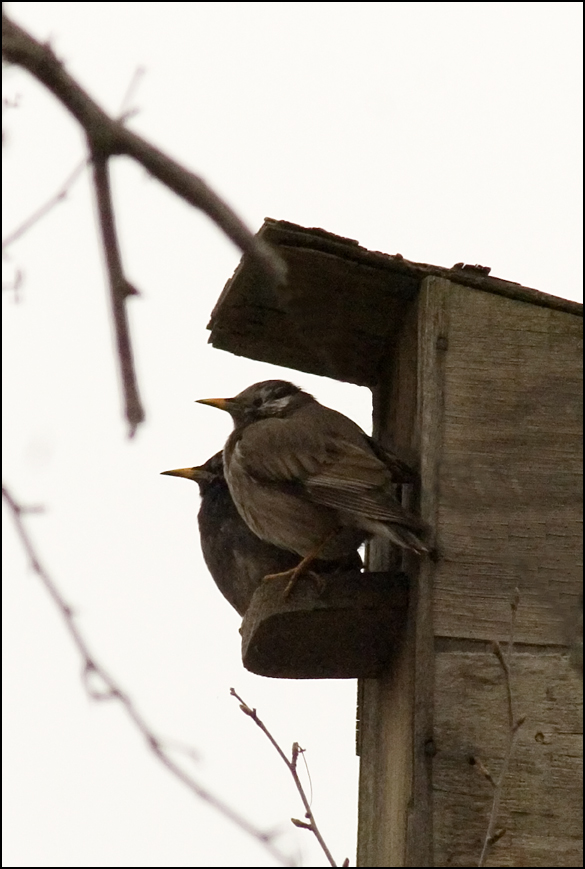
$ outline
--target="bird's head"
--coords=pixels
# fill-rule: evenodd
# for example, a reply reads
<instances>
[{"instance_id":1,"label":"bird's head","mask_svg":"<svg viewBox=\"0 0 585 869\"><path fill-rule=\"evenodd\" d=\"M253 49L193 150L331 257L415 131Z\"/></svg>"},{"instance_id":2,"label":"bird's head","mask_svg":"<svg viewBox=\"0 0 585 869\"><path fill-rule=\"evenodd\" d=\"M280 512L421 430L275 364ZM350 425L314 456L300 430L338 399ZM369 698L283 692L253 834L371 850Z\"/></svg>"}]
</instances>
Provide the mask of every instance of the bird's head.
<instances>
[{"instance_id":1,"label":"bird's head","mask_svg":"<svg viewBox=\"0 0 585 869\"><path fill-rule=\"evenodd\" d=\"M195 481L199 486L200 491L202 495L214 484L221 484L226 485L224 476L223 465L223 452L219 451L202 465L198 466L177 469L161 472L162 475L178 476Z\"/></svg>"},{"instance_id":2,"label":"bird's head","mask_svg":"<svg viewBox=\"0 0 585 869\"><path fill-rule=\"evenodd\" d=\"M285 417L291 414L296 409L306 403L314 400L312 396L290 382L279 380L268 380L251 385L233 398L223 399L200 399L199 403L206 404L227 411L232 416L235 426L239 428L262 419L274 417Z\"/></svg>"}]
</instances>

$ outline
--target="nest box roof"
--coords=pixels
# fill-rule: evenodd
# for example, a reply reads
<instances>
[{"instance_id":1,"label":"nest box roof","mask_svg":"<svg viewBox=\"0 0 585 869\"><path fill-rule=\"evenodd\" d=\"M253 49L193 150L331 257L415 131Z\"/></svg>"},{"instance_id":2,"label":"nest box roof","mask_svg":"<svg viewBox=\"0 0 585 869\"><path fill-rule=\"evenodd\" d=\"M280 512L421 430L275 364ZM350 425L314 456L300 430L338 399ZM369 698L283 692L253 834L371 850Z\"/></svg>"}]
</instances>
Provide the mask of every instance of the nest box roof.
<instances>
[{"instance_id":1,"label":"nest box roof","mask_svg":"<svg viewBox=\"0 0 585 869\"><path fill-rule=\"evenodd\" d=\"M266 219L257 236L277 249L287 266L287 283L278 287L269 282L253 259L246 254L225 287L212 313L209 325L213 347L255 359L369 386L376 384L379 366L423 280L429 276L441 277L476 290L507 296L531 304L559 309L582 316L582 305L491 276L488 267L460 263L448 268L408 261L399 254L391 255L365 249L359 243L316 228L306 228L283 221Z\"/></svg>"}]
</instances>

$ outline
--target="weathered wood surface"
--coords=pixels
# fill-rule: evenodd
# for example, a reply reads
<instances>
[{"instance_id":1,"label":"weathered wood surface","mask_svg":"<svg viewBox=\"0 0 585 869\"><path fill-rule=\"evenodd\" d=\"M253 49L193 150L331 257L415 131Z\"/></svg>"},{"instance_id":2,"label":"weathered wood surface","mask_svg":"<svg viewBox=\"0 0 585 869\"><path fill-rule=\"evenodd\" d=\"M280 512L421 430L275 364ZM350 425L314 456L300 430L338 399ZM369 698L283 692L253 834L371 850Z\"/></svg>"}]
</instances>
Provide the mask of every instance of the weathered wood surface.
<instances>
[{"instance_id":1,"label":"weathered wood surface","mask_svg":"<svg viewBox=\"0 0 585 869\"><path fill-rule=\"evenodd\" d=\"M412 585L404 641L393 657L388 671L379 680L363 680L360 686L360 789L358 843L358 866L431 866L433 859L431 768L432 759L434 654L432 620L432 561L403 556L403 568L410 577ZM409 308L387 368L381 373L380 384L374 393L374 433L384 443L393 444L400 454L416 465L422 436L426 444L425 464L421 469L423 484L421 507L423 517L433 526L435 521L439 440L440 431L432 425L441 397L441 371L434 368L425 347L434 347L439 322L425 310L422 302ZM397 553L383 540L375 540L369 547L369 569L384 569L396 563ZM430 379L424 402L420 403L417 384L423 370Z\"/></svg>"},{"instance_id":2,"label":"weathered wood surface","mask_svg":"<svg viewBox=\"0 0 585 869\"><path fill-rule=\"evenodd\" d=\"M437 541L441 556L434 578L434 617L435 635L493 640L507 637L509 602L516 586L522 594L516 634L517 642L562 645L567 644L567 623L576 607L582 579L582 320L570 314L430 279L432 287L440 289L449 325L441 353L444 367L444 397Z\"/></svg>"},{"instance_id":3,"label":"weathered wood surface","mask_svg":"<svg viewBox=\"0 0 585 869\"><path fill-rule=\"evenodd\" d=\"M405 300L416 296L419 283L411 278L393 275L386 269L378 268L321 250L279 244L278 250L288 266L287 285L276 290L268 289L258 267L251 263L244 263L227 286L212 315L210 339L215 347L235 353L356 383L370 385L376 381L378 364L400 324Z\"/></svg>"},{"instance_id":4,"label":"weathered wood surface","mask_svg":"<svg viewBox=\"0 0 585 869\"><path fill-rule=\"evenodd\" d=\"M443 382L439 492L436 532L441 557L435 567L433 620L437 649L435 656L433 798L435 866L475 866L486 830L491 802L491 787L467 761L475 753L496 776L501 765L507 731L506 695L500 664L482 641L507 640L510 628L510 603L516 586L520 593L515 632L514 679L517 715L526 715L503 791L498 826L508 831L490 850L487 866L582 866L582 682L568 661L582 581L581 507L582 503L582 321L570 314L431 280L427 290L444 309L445 339L441 343Z\"/></svg>"},{"instance_id":5,"label":"weathered wood surface","mask_svg":"<svg viewBox=\"0 0 585 869\"><path fill-rule=\"evenodd\" d=\"M384 670L402 634L408 600L408 582L404 575L397 573L364 573L355 571L322 577L323 587L318 588L315 581L308 577L301 577L288 597L284 593L288 582L286 578L263 583L255 592L242 623L242 657L245 668L259 675L281 678L341 678L374 677Z\"/></svg>"},{"instance_id":6,"label":"weathered wood surface","mask_svg":"<svg viewBox=\"0 0 585 869\"><path fill-rule=\"evenodd\" d=\"M267 218L257 236L276 247L288 267L287 284L276 287L269 282L250 258L245 256L219 298L210 319L211 342L215 347L240 355L372 387L379 383L379 372L402 321L403 312L416 295L423 281L430 276L445 278L490 294L498 294L530 302L532 306L543 306L582 315L582 307L575 302L551 296L481 272L469 266L448 268L409 261L399 254L393 256L364 248L354 241L314 228L308 228Z\"/></svg>"},{"instance_id":7,"label":"weathered wood surface","mask_svg":"<svg viewBox=\"0 0 585 869\"><path fill-rule=\"evenodd\" d=\"M211 343L230 352L373 387L376 436L392 441L402 456L421 469L420 510L435 529L439 560L406 558L401 565L412 580L404 637L381 679L361 679L359 749L361 753L358 866L475 866L488 821L490 786L467 761L474 751L497 775L507 723L501 669L487 644L508 639L511 595L518 588L516 689L519 713L527 714L504 792L500 822L508 832L491 850L487 865L581 866L578 818L579 721L583 686L568 663L581 580L581 472L582 306L469 270L444 269L364 250L354 241L269 220L259 234L279 247L289 266L289 283L277 289L266 284L245 258L219 300L211 319ZM370 570L397 570L402 560L378 539L371 547Z\"/></svg>"},{"instance_id":8,"label":"weathered wood surface","mask_svg":"<svg viewBox=\"0 0 585 869\"><path fill-rule=\"evenodd\" d=\"M505 690L501 668L489 644L509 639L510 605L516 586L521 591L515 633L514 679L518 714L526 715L504 790L497 826L508 831L490 852L487 865L582 866L581 815L582 683L570 662L581 582L581 319L566 312L459 286L439 278L428 278L422 286L418 304L407 315L374 394L376 433L392 441L403 456L421 465L420 513L435 526L439 558L408 566L413 582L405 641L382 680L362 680L360 695L361 762L358 866L476 866L488 823L492 794L490 785L468 761L475 754L497 776L508 727ZM380 541L373 544L371 567L379 568L396 558Z\"/></svg>"},{"instance_id":9,"label":"weathered wood surface","mask_svg":"<svg viewBox=\"0 0 585 869\"><path fill-rule=\"evenodd\" d=\"M505 835L491 847L486 866L537 866L582 867L582 682L565 653L534 649L526 653L521 647L512 656L512 677L516 714L527 718L519 731L509 771L504 785L497 826L506 830ZM507 701L502 669L494 654L476 642L477 651L449 651L449 642L436 655L435 730L436 754L433 765L435 866L467 867L477 865L488 823L493 787L469 760L477 756L496 779L500 772L507 739Z\"/></svg>"}]
</instances>

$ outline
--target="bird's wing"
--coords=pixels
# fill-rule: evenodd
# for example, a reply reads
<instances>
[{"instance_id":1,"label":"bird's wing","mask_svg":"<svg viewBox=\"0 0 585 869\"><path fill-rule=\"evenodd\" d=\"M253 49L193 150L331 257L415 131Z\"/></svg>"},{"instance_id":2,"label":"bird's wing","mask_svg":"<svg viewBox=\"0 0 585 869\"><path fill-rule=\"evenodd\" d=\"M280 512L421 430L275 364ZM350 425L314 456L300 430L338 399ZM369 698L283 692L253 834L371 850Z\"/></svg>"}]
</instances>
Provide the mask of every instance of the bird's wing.
<instances>
[{"instance_id":1,"label":"bird's wing","mask_svg":"<svg viewBox=\"0 0 585 869\"><path fill-rule=\"evenodd\" d=\"M346 448L354 447L351 459L345 466L345 476L356 478L375 486L390 482L401 482L404 474L410 473L410 469L396 457L382 448L362 431L352 420L337 412L321 405L309 404L288 417L264 419L233 435L236 442L230 451L243 471L260 482L271 483L299 481L318 474L338 461Z\"/></svg>"},{"instance_id":2,"label":"bird's wing","mask_svg":"<svg viewBox=\"0 0 585 869\"><path fill-rule=\"evenodd\" d=\"M244 472L265 485L299 488L313 502L366 517L374 521L395 523L411 529L424 530L426 526L417 517L407 513L393 495L393 485L406 477L413 478L410 468L370 438L353 421L321 405L319 425L311 424L311 406L284 419L274 418L265 419L242 431L233 452L233 457Z\"/></svg>"},{"instance_id":3,"label":"bird's wing","mask_svg":"<svg viewBox=\"0 0 585 869\"><path fill-rule=\"evenodd\" d=\"M328 432L308 426L299 414L287 419L271 418L263 420L243 430L233 450L232 458L244 472L259 482L267 484L283 484L300 483L313 474L317 474L332 462L338 452L338 446Z\"/></svg>"},{"instance_id":4,"label":"bird's wing","mask_svg":"<svg viewBox=\"0 0 585 869\"><path fill-rule=\"evenodd\" d=\"M353 444L344 443L337 459L319 472L307 478L304 482L304 488L314 502L363 516L375 521L395 523L414 530L425 530L425 524L415 516L407 512L395 498L392 491L392 479L385 464L381 462L371 453Z\"/></svg>"},{"instance_id":5,"label":"bird's wing","mask_svg":"<svg viewBox=\"0 0 585 869\"><path fill-rule=\"evenodd\" d=\"M364 435L367 442L374 454L384 463L391 473L395 483L416 483L418 480L418 474L412 467L402 460L389 448L383 446L372 437Z\"/></svg>"},{"instance_id":6,"label":"bird's wing","mask_svg":"<svg viewBox=\"0 0 585 869\"><path fill-rule=\"evenodd\" d=\"M294 418L265 420L242 432L233 452L233 458L244 472L266 485L298 488L313 502L365 516L375 521L397 523L409 528L422 530L425 526L417 518L406 512L392 494L393 478L388 465L372 452L367 437L358 429L358 435L349 440L326 427L307 426L301 414L297 414Z\"/></svg>"}]
</instances>

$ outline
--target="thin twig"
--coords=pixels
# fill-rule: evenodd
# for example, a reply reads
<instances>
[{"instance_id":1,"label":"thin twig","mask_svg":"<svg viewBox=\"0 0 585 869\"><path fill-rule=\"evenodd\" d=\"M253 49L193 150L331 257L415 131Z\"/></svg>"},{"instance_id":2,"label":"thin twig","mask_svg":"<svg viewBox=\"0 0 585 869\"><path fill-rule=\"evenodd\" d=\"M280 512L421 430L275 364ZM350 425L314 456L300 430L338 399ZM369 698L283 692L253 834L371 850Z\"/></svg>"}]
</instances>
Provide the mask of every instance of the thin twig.
<instances>
[{"instance_id":1,"label":"thin twig","mask_svg":"<svg viewBox=\"0 0 585 869\"><path fill-rule=\"evenodd\" d=\"M509 656L505 656L499 642L496 641L492 643L492 651L498 659L505 675L505 683L507 699L508 721L509 730L513 729L514 721L514 717L513 712L514 708L511 683L511 673L509 665Z\"/></svg>"},{"instance_id":2,"label":"thin twig","mask_svg":"<svg viewBox=\"0 0 585 869\"><path fill-rule=\"evenodd\" d=\"M131 699L107 671L93 656L83 635L76 624L74 612L64 598L46 569L42 564L21 516L29 511L18 503L3 484L2 491L3 499L11 513L18 536L32 568L48 592L62 617L66 628L80 654L83 666L83 681L88 693L93 699L104 700L115 699L119 701L130 719L143 737L149 749L165 767L195 795L216 810L225 818L259 842L279 863L285 866L296 866L296 862L282 852L273 842L275 834L258 828L226 803L200 784L171 758L165 745L142 717ZM90 683L98 679L99 685Z\"/></svg>"},{"instance_id":3,"label":"thin twig","mask_svg":"<svg viewBox=\"0 0 585 869\"><path fill-rule=\"evenodd\" d=\"M122 271L110 194L107 163L115 155L129 155L176 194L206 213L242 251L256 260L273 285L285 282L286 265L276 251L252 233L229 207L204 181L124 126L129 113L113 119L101 108L66 70L49 45L40 43L3 13L3 57L8 61L22 66L48 88L84 129L94 164L94 181L109 277L126 416L131 438L144 417L138 391L124 301L133 290ZM129 90L130 95L137 79L136 74ZM46 212L45 207L35 221ZM54 198L47 207L55 204ZM14 232L9 240L14 240Z\"/></svg>"},{"instance_id":4,"label":"thin twig","mask_svg":"<svg viewBox=\"0 0 585 869\"><path fill-rule=\"evenodd\" d=\"M491 774L479 757L473 757L470 762L477 767L478 771L488 780L493 787L496 787L497 785Z\"/></svg>"},{"instance_id":5,"label":"thin twig","mask_svg":"<svg viewBox=\"0 0 585 869\"><path fill-rule=\"evenodd\" d=\"M122 123L125 123L130 117L135 115L137 110L130 107L131 101L135 94L139 84L145 72L144 67L138 66L135 70L122 100L119 113L119 118Z\"/></svg>"},{"instance_id":6,"label":"thin twig","mask_svg":"<svg viewBox=\"0 0 585 869\"><path fill-rule=\"evenodd\" d=\"M21 269L16 269L14 278L10 282L2 283L2 293L10 291L14 294L14 302L18 304L20 301L19 291L23 282L23 273Z\"/></svg>"},{"instance_id":7,"label":"thin twig","mask_svg":"<svg viewBox=\"0 0 585 869\"><path fill-rule=\"evenodd\" d=\"M294 825L300 828L309 830L314 833L331 866L337 866L317 826L311 807L297 773L297 756L303 752L298 743L294 743L292 749L292 757L290 761L275 739L257 714L255 709L248 706L232 687L229 693L239 701L241 710L252 719L267 737L274 747L291 773L305 809L305 816L308 820L308 824L292 817L291 820ZM342 865L348 865L347 861Z\"/></svg>"},{"instance_id":8,"label":"thin twig","mask_svg":"<svg viewBox=\"0 0 585 869\"><path fill-rule=\"evenodd\" d=\"M511 675L511 665L513 653L516 614L519 601L519 592L516 588L511 608L510 635L505 656L499 643L494 641L492 648L503 670L507 696L508 718L508 740L505 755L498 779L495 783L486 769L486 776L494 786L492 805L486 833L478 865L480 867L484 866L489 848L504 834L505 830L495 832L496 824L498 817L504 781L508 771L518 732L525 720L526 716L515 719L514 712L514 699Z\"/></svg>"},{"instance_id":9,"label":"thin twig","mask_svg":"<svg viewBox=\"0 0 585 869\"><path fill-rule=\"evenodd\" d=\"M139 395L128 322L126 303L128 296L138 294L137 290L131 285L124 274L115 223L114 211L112 201L108 160L96 152L93 156L94 182L102 240L105 255L110 286L111 305L125 402L125 415L130 427L129 436L133 436L137 427L144 418L144 412Z\"/></svg>"},{"instance_id":10,"label":"thin twig","mask_svg":"<svg viewBox=\"0 0 585 869\"><path fill-rule=\"evenodd\" d=\"M109 278L111 305L125 408L125 416L129 426L129 436L133 437L137 427L144 418L144 412L139 395L125 302L127 296L139 294L124 276L111 193L107 161L97 154L94 161L94 188L98 205L98 213L105 259ZM90 159L84 158L67 178L56 194L31 215L2 242L3 251L26 232L65 198ZM127 107L144 70L139 68L135 72L122 101L120 116L126 120L131 113Z\"/></svg>"},{"instance_id":11,"label":"thin twig","mask_svg":"<svg viewBox=\"0 0 585 869\"><path fill-rule=\"evenodd\" d=\"M254 258L263 269L267 277L277 284L284 282L286 275L286 265L276 251L252 233L227 204L200 178L160 151L141 137L126 128L122 122L109 116L89 95L66 70L49 45L37 41L3 12L3 55L6 60L23 67L48 88L81 125L92 145L91 150L107 157L124 154L133 158L165 185L179 196L208 215L241 250Z\"/></svg>"},{"instance_id":12,"label":"thin twig","mask_svg":"<svg viewBox=\"0 0 585 869\"><path fill-rule=\"evenodd\" d=\"M89 161L85 157L75 168L65 180L56 193L28 217L14 230L2 240L2 251L4 251L13 243L24 234L53 208L60 202L64 200Z\"/></svg>"}]
</instances>

